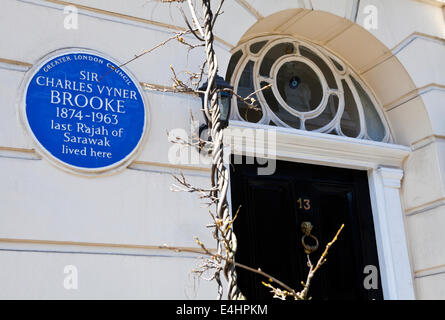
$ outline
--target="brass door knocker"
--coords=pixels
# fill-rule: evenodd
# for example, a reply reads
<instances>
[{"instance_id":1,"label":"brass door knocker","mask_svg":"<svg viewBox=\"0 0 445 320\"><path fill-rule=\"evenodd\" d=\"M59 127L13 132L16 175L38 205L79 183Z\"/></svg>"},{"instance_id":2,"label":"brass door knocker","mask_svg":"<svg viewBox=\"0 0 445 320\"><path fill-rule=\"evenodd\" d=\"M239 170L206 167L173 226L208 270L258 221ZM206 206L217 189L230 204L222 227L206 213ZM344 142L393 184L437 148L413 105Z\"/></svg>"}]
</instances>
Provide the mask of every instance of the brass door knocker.
<instances>
[{"instance_id":1,"label":"brass door knocker","mask_svg":"<svg viewBox=\"0 0 445 320\"><path fill-rule=\"evenodd\" d=\"M318 249L319 245L319 241L318 240L315 236L311 234L313 227L312 223L306 221L301 223L301 229L304 234L301 241L304 248L305 253L309 255L310 254ZM306 241L306 237L309 237L315 240L315 245L310 245L306 244L305 239Z\"/></svg>"}]
</instances>

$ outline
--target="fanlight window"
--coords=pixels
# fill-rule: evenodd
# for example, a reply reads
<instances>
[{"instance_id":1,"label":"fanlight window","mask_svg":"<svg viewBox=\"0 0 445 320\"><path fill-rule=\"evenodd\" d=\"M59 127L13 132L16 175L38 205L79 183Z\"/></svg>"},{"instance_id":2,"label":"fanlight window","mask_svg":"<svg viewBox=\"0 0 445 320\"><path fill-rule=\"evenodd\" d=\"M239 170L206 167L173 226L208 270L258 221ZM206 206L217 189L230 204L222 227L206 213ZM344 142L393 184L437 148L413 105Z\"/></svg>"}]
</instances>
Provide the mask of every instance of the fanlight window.
<instances>
[{"instance_id":1,"label":"fanlight window","mask_svg":"<svg viewBox=\"0 0 445 320\"><path fill-rule=\"evenodd\" d=\"M337 135L383 142L391 142L390 131L376 100L356 74L341 60L320 47L292 38L277 38L267 37L252 40L238 47L230 61L226 77L241 97L257 92L254 97L259 103L259 108L250 108L241 100L234 97L231 119ZM273 86L265 90L259 90L269 84Z\"/></svg>"}]
</instances>

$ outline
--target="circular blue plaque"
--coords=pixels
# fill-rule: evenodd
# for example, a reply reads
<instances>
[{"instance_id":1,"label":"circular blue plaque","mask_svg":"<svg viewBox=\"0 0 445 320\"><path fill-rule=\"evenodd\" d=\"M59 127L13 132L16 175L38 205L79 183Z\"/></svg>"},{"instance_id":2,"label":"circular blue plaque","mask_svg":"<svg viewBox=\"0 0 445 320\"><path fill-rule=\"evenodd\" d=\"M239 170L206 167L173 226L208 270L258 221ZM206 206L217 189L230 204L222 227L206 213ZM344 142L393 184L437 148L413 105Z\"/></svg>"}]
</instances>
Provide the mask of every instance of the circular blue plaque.
<instances>
[{"instance_id":1,"label":"circular blue plaque","mask_svg":"<svg viewBox=\"0 0 445 320\"><path fill-rule=\"evenodd\" d=\"M35 67L25 88L24 111L26 122L41 150L53 160L75 171L92 172L100 172L124 165L135 152L143 139L145 131L147 114L143 97L138 85L128 71L119 68L117 63L94 52L85 50L74 50L56 55L44 60Z\"/></svg>"}]
</instances>

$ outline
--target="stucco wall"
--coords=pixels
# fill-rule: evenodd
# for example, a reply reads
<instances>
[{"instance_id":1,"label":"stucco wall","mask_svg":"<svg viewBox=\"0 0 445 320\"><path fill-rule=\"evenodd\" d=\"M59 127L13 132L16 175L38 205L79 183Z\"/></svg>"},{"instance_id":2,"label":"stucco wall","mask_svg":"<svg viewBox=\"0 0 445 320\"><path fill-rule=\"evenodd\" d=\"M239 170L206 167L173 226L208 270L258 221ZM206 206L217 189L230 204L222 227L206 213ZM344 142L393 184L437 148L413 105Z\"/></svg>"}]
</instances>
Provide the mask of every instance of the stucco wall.
<instances>
[{"instance_id":1,"label":"stucco wall","mask_svg":"<svg viewBox=\"0 0 445 320\"><path fill-rule=\"evenodd\" d=\"M2 38L0 49L1 108L0 161L0 232L1 298L179 298L214 298L215 292L213 284L196 283L190 272L198 263L194 255L183 255L164 250L157 250L156 246L196 247L193 236L197 236L213 248L214 244L205 226L210 220L207 210L201 206L195 195L171 192L172 174L179 173L181 166L170 165L168 157L170 145L166 131L177 128L189 129L190 125L190 112L201 118L200 100L192 96L145 92L149 111L149 126L146 140L133 164L118 174L97 178L87 178L64 172L43 159L35 150L35 145L22 124L19 111L20 88L30 66L53 50L70 47L85 47L104 53L120 62L124 62L170 36L171 30L114 16L112 21L106 14L92 16L81 11L78 30L66 30L63 26L63 6L45 1L24 1L6 0L1 2L0 19ZM140 82L171 86L170 63L179 71L193 70L203 62L198 50L187 53L182 46L173 42L127 66ZM79 290L65 290L63 286L65 265L78 266L79 278ZM207 168L185 169L185 176L194 184L205 186L209 183ZM133 13L138 12L142 3L133 7ZM168 21L170 10L161 14ZM89 3L100 7L100 0L95 3Z\"/></svg>"}]
</instances>

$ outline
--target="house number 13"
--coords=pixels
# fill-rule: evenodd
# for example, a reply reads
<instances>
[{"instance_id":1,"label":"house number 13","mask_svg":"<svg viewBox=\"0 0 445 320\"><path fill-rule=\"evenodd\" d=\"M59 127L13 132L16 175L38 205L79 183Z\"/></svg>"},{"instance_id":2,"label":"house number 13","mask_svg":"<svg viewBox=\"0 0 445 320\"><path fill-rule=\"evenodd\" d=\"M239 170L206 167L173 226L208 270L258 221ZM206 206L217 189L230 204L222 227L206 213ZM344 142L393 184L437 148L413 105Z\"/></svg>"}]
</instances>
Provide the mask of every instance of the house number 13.
<instances>
[{"instance_id":1,"label":"house number 13","mask_svg":"<svg viewBox=\"0 0 445 320\"><path fill-rule=\"evenodd\" d=\"M297 200L298 206L299 204L299 209L303 209L307 211L311 210L311 203L309 199L304 199L300 198Z\"/></svg>"}]
</instances>

